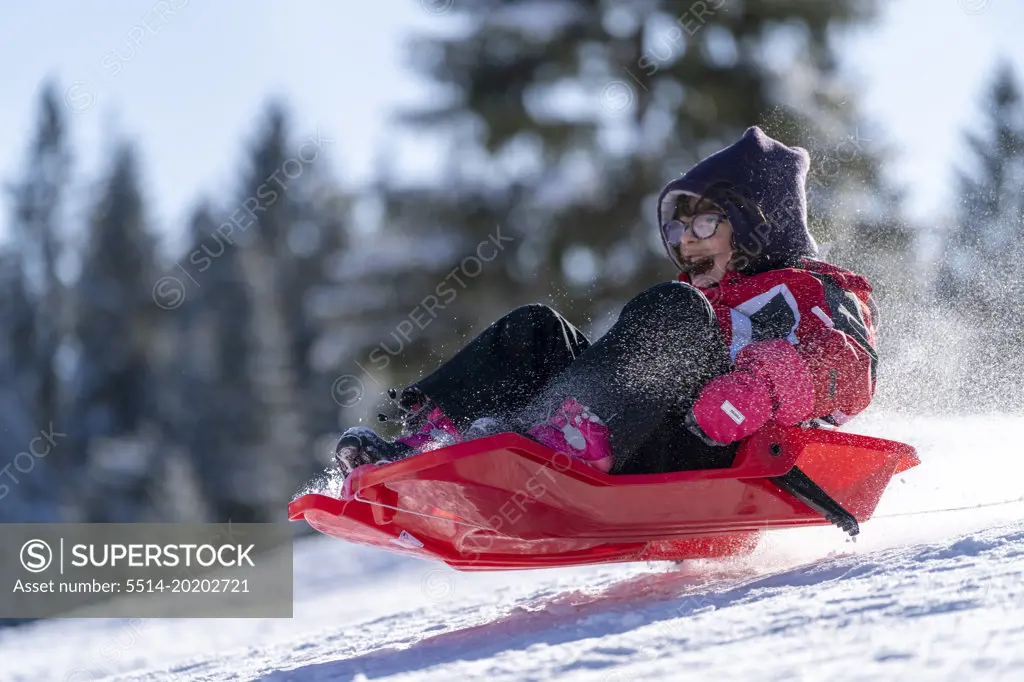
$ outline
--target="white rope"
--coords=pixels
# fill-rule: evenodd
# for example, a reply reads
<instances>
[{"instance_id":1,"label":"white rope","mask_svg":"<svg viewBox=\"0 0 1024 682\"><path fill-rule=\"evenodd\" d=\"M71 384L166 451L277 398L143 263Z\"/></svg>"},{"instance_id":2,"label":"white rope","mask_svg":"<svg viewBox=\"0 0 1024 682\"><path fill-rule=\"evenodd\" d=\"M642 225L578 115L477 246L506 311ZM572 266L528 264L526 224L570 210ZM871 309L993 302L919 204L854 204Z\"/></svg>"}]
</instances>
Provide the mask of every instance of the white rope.
<instances>
[{"instance_id":1,"label":"white rope","mask_svg":"<svg viewBox=\"0 0 1024 682\"><path fill-rule=\"evenodd\" d=\"M970 510L990 507L1003 506L1020 503L1024 503L1024 496L1014 499L968 506L920 511L881 515L872 517L873 519L892 518L927 514Z\"/></svg>"}]
</instances>

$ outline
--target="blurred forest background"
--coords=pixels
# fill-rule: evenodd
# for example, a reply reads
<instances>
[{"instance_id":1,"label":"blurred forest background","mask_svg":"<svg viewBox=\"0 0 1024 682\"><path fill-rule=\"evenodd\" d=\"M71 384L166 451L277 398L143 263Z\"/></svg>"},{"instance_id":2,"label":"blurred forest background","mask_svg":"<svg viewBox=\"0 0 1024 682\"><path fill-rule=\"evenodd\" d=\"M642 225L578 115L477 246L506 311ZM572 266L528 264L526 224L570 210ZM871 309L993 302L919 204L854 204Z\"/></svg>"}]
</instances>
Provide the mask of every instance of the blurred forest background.
<instances>
[{"instance_id":1,"label":"blurred forest background","mask_svg":"<svg viewBox=\"0 0 1024 682\"><path fill-rule=\"evenodd\" d=\"M318 163L326 141L292 129L287 103L269 102L252 131L238 131L251 148L231 196L197 197L185 250L171 248L151 227L141 165L131 139L117 141L83 211L70 194L76 175L63 83L46 83L37 102L5 103L35 108L39 117L17 177L5 178L9 238L0 252L0 521L280 520L292 493L328 463L335 438L349 424L372 423L388 386L400 387L429 371L509 308L536 300L554 305L595 338L609 328L623 303L647 286L676 276L656 234L654 201L661 186L753 125L812 154L809 195L812 229L828 260L870 276L881 310L881 369L875 410L960 411L1018 403L1022 373L1024 230L1024 113L1018 81L1008 66L994 65L981 116L970 132L949 214L921 226L903 218L901 186L883 173L890 154L884 133L858 113L857 94L843 85L834 44L835 29L876 21L875 3L857 0L730 3L649 1L618 6L593 0L542 3L490 0L456 4L448 17L466 28L453 38L424 37L410 44L410 66L447 94L394 122L447 144L446 171L437 183L410 185L382 165L372 186L355 190Z\"/></svg>"}]
</instances>

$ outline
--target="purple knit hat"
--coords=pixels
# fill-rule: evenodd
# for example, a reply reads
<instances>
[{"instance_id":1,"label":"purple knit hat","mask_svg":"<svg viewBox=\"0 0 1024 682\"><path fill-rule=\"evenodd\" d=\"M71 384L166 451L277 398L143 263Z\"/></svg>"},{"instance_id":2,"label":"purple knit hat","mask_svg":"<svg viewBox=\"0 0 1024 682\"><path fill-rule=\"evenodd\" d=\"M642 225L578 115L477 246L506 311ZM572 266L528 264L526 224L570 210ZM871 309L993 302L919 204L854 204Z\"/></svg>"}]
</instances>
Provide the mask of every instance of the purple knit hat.
<instances>
[{"instance_id":1,"label":"purple knit hat","mask_svg":"<svg viewBox=\"0 0 1024 682\"><path fill-rule=\"evenodd\" d=\"M740 272L751 274L795 265L804 257L814 257L818 254L817 246L807 227L806 180L809 167L809 156L805 149L788 146L768 136L758 126L753 126L735 143L702 160L681 177L669 183L661 192L658 203L658 224L666 250L671 255L671 249L660 226L670 219L673 208L681 195L703 196L714 202L726 212L733 229L733 242L736 249L733 267Z\"/></svg>"}]
</instances>

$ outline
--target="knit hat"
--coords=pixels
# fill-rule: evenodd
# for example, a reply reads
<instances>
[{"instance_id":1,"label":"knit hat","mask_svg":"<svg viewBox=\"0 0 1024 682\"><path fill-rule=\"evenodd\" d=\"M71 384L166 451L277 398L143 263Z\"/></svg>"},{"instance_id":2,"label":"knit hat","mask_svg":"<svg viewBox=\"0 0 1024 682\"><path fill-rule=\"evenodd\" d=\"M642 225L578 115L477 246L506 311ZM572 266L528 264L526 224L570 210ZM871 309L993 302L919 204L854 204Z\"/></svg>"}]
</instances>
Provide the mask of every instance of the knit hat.
<instances>
[{"instance_id":1,"label":"knit hat","mask_svg":"<svg viewBox=\"0 0 1024 682\"><path fill-rule=\"evenodd\" d=\"M681 195L694 194L708 198L724 210L732 226L735 251L733 266L738 271L749 274L796 265L802 257L817 256L817 245L808 230L805 183L809 167L809 156L805 149L788 146L768 136L757 125L747 129L740 140L702 160L681 177L671 182L661 191L658 204L658 224L667 252L672 253L661 226L672 217L673 208Z\"/></svg>"}]
</instances>

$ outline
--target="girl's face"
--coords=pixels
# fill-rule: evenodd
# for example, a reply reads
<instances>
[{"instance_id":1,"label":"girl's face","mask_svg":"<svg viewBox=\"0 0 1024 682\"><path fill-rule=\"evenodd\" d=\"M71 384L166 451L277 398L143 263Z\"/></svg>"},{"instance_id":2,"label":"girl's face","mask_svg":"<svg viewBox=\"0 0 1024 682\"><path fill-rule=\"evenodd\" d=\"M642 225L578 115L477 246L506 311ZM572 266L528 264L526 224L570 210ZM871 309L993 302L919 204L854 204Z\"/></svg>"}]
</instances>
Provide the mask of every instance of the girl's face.
<instances>
[{"instance_id":1,"label":"girl's face","mask_svg":"<svg viewBox=\"0 0 1024 682\"><path fill-rule=\"evenodd\" d=\"M709 213L721 216L717 229L712 236L702 239L696 236L692 227L688 228L683 234L678 249L683 272L689 274L694 285L700 287L709 285L719 281L725 274L733 254L732 237L732 227L722 210L710 201L687 196L680 198L675 217L688 224L696 216Z\"/></svg>"}]
</instances>

